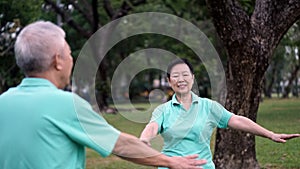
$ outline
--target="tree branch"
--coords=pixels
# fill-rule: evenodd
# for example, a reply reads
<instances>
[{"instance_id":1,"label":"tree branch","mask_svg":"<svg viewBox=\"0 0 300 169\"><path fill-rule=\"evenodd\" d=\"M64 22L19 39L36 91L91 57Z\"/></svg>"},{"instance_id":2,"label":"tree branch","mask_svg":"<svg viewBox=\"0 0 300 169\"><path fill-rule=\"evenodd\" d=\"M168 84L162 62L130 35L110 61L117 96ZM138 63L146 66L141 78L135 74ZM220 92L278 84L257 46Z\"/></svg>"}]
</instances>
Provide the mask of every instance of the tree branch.
<instances>
[{"instance_id":1,"label":"tree branch","mask_svg":"<svg viewBox=\"0 0 300 169\"><path fill-rule=\"evenodd\" d=\"M131 2L131 4L130 4L125 0L121 6L121 8L113 14L112 20L119 18L128 14L129 11L133 9L132 7L141 5L142 4L146 3L146 0L139 0L135 2Z\"/></svg>"},{"instance_id":2,"label":"tree branch","mask_svg":"<svg viewBox=\"0 0 300 169\"><path fill-rule=\"evenodd\" d=\"M92 0L92 7L93 19L93 23L94 23L92 27L93 33L97 31L98 29L99 20L98 7L98 0Z\"/></svg>"},{"instance_id":3,"label":"tree branch","mask_svg":"<svg viewBox=\"0 0 300 169\"><path fill-rule=\"evenodd\" d=\"M92 33L86 30L85 30L72 19L67 12L63 11L56 3L50 0L45 0L46 3L52 6L52 7L56 12L57 14L61 15L63 20L69 25L73 28L80 34L86 38L89 38L92 34Z\"/></svg>"},{"instance_id":4,"label":"tree branch","mask_svg":"<svg viewBox=\"0 0 300 169\"><path fill-rule=\"evenodd\" d=\"M177 12L175 8L171 5L169 4L171 3L169 3L164 0L163 1L163 2L165 5L167 7L176 15L180 17L182 17L182 13L184 12L180 12L180 14Z\"/></svg>"},{"instance_id":5,"label":"tree branch","mask_svg":"<svg viewBox=\"0 0 300 169\"><path fill-rule=\"evenodd\" d=\"M10 44L4 51L0 53L0 57L5 56L9 51L10 53L10 50L14 48L14 44L16 44L14 42Z\"/></svg>"},{"instance_id":6,"label":"tree branch","mask_svg":"<svg viewBox=\"0 0 300 169\"><path fill-rule=\"evenodd\" d=\"M256 31L261 32L261 36L269 37L265 33L265 32L269 32L275 35L278 35L274 38L276 38L273 43L278 44L283 35L285 34L292 25L294 23L299 19L300 19L300 1L298 0L280 1L282 0L266 0L262 1L258 0L256 2L255 9L251 18L251 22L252 26Z\"/></svg>"},{"instance_id":7,"label":"tree branch","mask_svg":"<svg viewBox=\"0 0 300 169\"><path fill-rule=\"evenodd\" d=\"M106 12L109 17L112 18L115 12L112 7L110 1L111 0L103 0L103 5Z\"/></svg>"},{"instance_id":8,"label":"tree branch","mask_svg":"<svg viewBox=\"0 0 300 169\"><path fill-rule=\"evenodd\" d=\"M84 2L83 3L82 2L80 6L79 3L77 1L71 0L66 1L71 4L73 4L71 5L75 7L74 8L78 10L89 23L91 25L93 25L94 24L92 18L92 14L89 12L92 11L90 4L85 1L87 0L80 0Z\"/></svg>"},{"instance_id":9,"label":"tree branch","mask_svg":"<svg viewBox=\"0 0 300 169\"><path fill-rule=\"evenodd\" d=\"M88 0L79 0L81 5L82 2L84 4L84 8L85 6L87 11L88 10L91 11L92 9L92 8ZM78 2L78 4L79 4L79 3Z\"/></svg>"}]
</instances>

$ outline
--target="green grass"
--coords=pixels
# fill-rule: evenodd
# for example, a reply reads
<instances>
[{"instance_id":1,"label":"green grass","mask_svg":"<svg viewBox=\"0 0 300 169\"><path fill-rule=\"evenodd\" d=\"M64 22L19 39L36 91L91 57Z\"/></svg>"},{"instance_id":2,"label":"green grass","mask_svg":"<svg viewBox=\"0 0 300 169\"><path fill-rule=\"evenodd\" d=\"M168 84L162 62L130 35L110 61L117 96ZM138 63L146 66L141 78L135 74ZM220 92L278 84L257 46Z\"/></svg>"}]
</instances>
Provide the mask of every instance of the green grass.
<instances>
[{"instance_id":1,"label":"green grass","mask_svg":"<svg viewBox=\"0 0 300 169\"><path fill-rule=\"evenodd\" d=\"M260 105L257 121L259 124L275 132L294 133L300 133L300 99L288 99L284 100L280 99L265 99ZM256 137L256 146L257 158L260 164L263 169L300 169L300 139L289 140L288 142L284 144L276 143L264 138ZM154 169L154 167L147 167L131 163L112 155L106 158L102 158L95 152L93 150L87 149L87 169ZM107 121L115 127L124 132L132 134L138 137L146 124L139 122L132 122L141 120L142 121L146 120L150 117L145 114L145 118L138 118L138 120L132 120L135 115L140 117L140 114L134 114L134 116L130 116L130 111L125 110L130 108L126 105L122 105L125 111L120 114L115 115L107 114L103 116ZM155 149L160 150L162 143L162 139L159 138L152 143ZM141 109L148 109L150 106L146 104L135 104L136 108ZM214 136L213 136L211 145L214 146Z\"/></svg>"},{"instance_id":2,"label":"green grass","mask_svg":"<svg viewBox=\"0 0 300 169\"><path fill-rule=\"evenodd\" d=\"M264 100L264 101L260 106L257 121L258 123L274 132L281 133L300 133L300 99L274 99L270 100ZM267 169L300 169L300 140L299 138L291 140L284 144L276 143L264 138L256 137L256 146L257 158L260 163L261 167Z\"/></svg>"},{"instance_id":3,"label":"green grass","mask_svg":"<svg viewBox=\"0 0 300 169\"><path fill-rule=\"evenodd\" d=\"M125 132L134 135L138 137L144 128L146 124L147 123L135 122L136 121L146 121L146 119L149 119L149 115L145 115L144 116L139 114L133 113L130 110L132 108L127 105L120 105L117 107L125 110L125 111L121 112L116 115L110 114L104 114L103 117L112 125L116 128L123 132ZM105 158L101 158L95 151L88 149L87 150L87 161L86 168L89 169L156 169L153 167L144 166L136 164L123 160L120 158L113 155L108 156L110 157ZM143 103L139 104L135 104L135 108L138 109L144 109L146 110L151 108L150 105ZM160 151L159 147L162 145L162 141L158 140L153 146L159 151ZM131 120L136 118L129 114L135 114L139 116L137 120ZM145 120L140 117L145 117ZM153 105L153 107L157 106L158 104L157 105ZM129 110L128 111L126 111L127 108Z\"/></svg>"}]
</instances>

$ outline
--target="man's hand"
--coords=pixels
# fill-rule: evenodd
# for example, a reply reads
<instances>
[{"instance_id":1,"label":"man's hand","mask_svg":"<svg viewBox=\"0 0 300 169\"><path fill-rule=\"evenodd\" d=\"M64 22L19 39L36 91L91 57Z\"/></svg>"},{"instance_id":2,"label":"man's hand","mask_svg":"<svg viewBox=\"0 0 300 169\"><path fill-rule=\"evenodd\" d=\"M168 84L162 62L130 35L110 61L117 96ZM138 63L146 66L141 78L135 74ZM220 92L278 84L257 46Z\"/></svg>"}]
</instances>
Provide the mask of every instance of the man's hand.
<instances>
[{"instance_id":1,"label":"man's hand","mask_svg":"<svg viewBox=\"0 0 300 169\"><path fill-rule=\"evenodd\" d=\"M177 156L171 157L172 161L172 166L171 164L170 169L199 169L203 168L200 166L206 164L206 160L197 160L198 155L188 155L190 156L180 157Z\"/></svg>"},{"instance_id":2,"label":"man's hand","mask_svg":"<svg viewBox=\"0 0 300 169\"><path fill-rule=\"evenodd\" d=\"M287 140L295 138L300 137L300 134L281 134L273 133L272 137L270 139L274 141L275 142L281 143L285 143Z\"/></svg>"}]
</instances>

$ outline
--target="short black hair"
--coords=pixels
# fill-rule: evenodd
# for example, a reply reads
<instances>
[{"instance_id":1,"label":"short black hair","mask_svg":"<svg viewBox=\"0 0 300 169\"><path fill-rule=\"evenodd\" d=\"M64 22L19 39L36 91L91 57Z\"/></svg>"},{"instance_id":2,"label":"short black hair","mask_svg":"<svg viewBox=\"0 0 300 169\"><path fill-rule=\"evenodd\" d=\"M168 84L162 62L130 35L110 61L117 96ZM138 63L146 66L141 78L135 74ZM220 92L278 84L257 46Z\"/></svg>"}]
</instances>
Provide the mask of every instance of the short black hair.
<instances>
[{"instance_id":1,"label":"short black hair","mask_svg":"<svg viewBox=\"0 0 300 169\"><path fill-rule=\"evenodd\" d=\"M175 65L182 64L186 64L189 68L192 74L194 74L194 70L192 65L187 59L183 58L178 58L174 60L170 62L170 63L167 68L167 76L170 80L170 74L171 70Z\"/></svg>"}]
</instances>

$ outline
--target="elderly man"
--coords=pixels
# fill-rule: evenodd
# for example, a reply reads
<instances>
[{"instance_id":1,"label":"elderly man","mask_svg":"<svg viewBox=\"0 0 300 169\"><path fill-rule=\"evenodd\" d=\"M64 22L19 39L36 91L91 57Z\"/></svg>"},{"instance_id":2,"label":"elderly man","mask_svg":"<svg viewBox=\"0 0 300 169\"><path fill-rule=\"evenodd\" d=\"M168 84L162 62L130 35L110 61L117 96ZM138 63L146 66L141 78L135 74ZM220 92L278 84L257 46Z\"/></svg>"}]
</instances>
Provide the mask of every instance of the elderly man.
<instances>
[{"instance_id":1,"label":"elderly man","mask_svg":"<svg viewBox=\"0 0 300 169\"><path fill-rule=\"evenodd\" d=\"M16 60L17 64L26 76L17 87L11 88L0 96L0 149L2 153L0 157L0 169L50 169L54 168L69 169L78 169L85 168L85 146L93 149L101 155L105 157L112 153L126 160L136 163L145 165L169 167L174 169L191 168L198 168L207 161L201 160L196 160L197 155L193 155L185 157L168 157L152 149L135 137L119 131L107 123L103 118L93 111L90 104L75 94L61 90L70 83L70 76L73 62L69 45L65 40L65 32L59 27L50 22L38 21L25 27L19 35L16 41L15 48Z\"/></svg>"}]
</instances>

